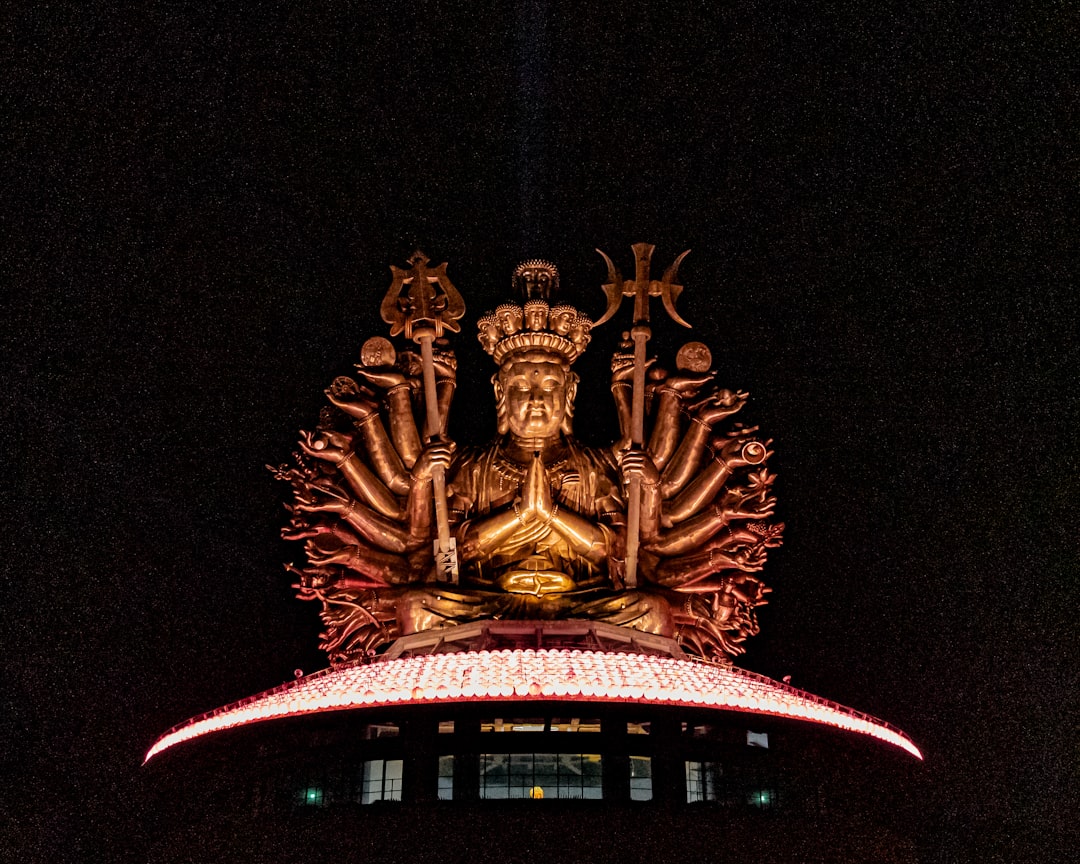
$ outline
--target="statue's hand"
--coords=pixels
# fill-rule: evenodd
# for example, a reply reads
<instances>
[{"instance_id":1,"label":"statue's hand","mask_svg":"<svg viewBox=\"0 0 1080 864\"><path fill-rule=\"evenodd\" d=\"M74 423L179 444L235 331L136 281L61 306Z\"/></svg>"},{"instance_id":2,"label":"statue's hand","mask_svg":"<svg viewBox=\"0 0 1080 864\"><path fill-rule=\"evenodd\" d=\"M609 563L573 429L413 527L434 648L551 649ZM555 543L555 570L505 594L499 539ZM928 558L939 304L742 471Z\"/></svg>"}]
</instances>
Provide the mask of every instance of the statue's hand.
<instances>
[{"instance_id":1,"label":"statue's hand","mask_svg":"<svg viewBox=\"0 0 1080 864\"><path fill-rule=\"evenodd\" d=\"M352 439L349 435L335 431L315 432L306 432L301 430L302 437L298 442L303 451L309 456L337 464L343 461L352 451Z\"/></svg>"},{"instance_id":2,"label":"statue's hand","mask_svg":"<svg viewBox=\"0 0 1080 864\"><path fill-rule=\"evenodd\" d=\"M763 443L754 439L747 440L741 436L728 439L722 445L716 455L723 462L731 469L752 465L760 464L773 454L767 449L772 442L772 438Z\"/></svg>"},{"instance_id":3,"label":"statue's hand","mask_svg":"<svg viewBox=\"0 0 1080 864\"><path fill-rule=\"evenodd\" d=\"M659 473L653 461L643 449L628 449L621 454L620 468L624 483L629 483L632 478L637 477L644 485L653 486L659 482Z\"/></svg>"},{"instance_id":4,"label":"statue's hand","mask_svg":"<svg viewBox=\"0 0 1080 864\"><path fill-rule=\"evenodd\" d=\"M324 566L334 564L348 565L357 556L359 549L354 545L341 545L331 550L324 549L315 540L309 540L305 545L305 551L310 563L317 566Z\"/></svg>"},{"instance_id":5,"label":"statue's hand","mask_svg":"<svg viewBox=\"0 0 1080 864\"><path fill-rule=\"evenodd\" d=\"M314 537L324 532L325 529L317 525L313 525L300 518L295 518L282 528L281 535L284 540L299 540Z\"/></svg>"},{"instance_id":6,"label":"statue's hand","mask_svg":"<svg viewBox=\"0 0 1080 864\"><path fill-rule=\"evenodd\" d=\"M323 512L339 514L340 515L347 512L349 504L336 498L332 498L324 501L298 501L295 506L296 511L316 513Z\"/></svg>"},{"instance_id":7,"label":"statue's hand","mask_svg":"<svg viewBox=\"0 0 1080 864\"><path fill-rule=\"evenodd\" d=\"M675 375L667 378L663 383L663 387L672 389L683 398L692 398L706 385L712 381L716 375L715 370L704 373Z\"/></svg>"},{"instance_id":8,"label":"statue's hand","mask_svg":"<svg viewBox=\"0 0 1080 864\"><path fill-rule=\"evenodd\" d=\"M456 381L457 365L456 357L452 352L446 351L436 351L433 356L435 374L439 379Z\"/></svg>"},{"instance_id":9,"label":"statue's hand","mask_svg":"<svg viewBox=\"0 0 1080 864\"><path fill-rule=\"evenodd\" d=\"M527 521L535 520L544 521L551 519L553 511L553 500L550 483L541 458L534 454L522 486L522 498L519 510L522 518Z\"/></svg>"},{"instance_id":10,"label":"statue's hand","mask_svg":"<svg viewBox=\"0 0 1080 864\"><path fill-rule=\"evenodd\" d=\"M448 470L456 448L456 444L449 441L438 441L431 444L421 453L413 467L412 474L414 481L424 482L431 480L432 470L435 466L441 466L444 472Z\"/></svg>"},{"instance_id":11,"label":"statue's hand","mask_svg":"<svg viewBox=\"0 0 1080 864\"><path fill-rule=\"evenodd\" d=\"M698 418L704 423L711 426L720 420L736 413L744 406L749 394L744 391L732 391L723 389L711 394L705 399L693 406Z\"/></svg>"},{"instance_id":12,"label":"statue's hand","mask_svg":"<svg viewBox=\"0 0 1080 864\"><path fill-rule=\"evenodd\" d=\"M368 396L356 383L353 379L343 376L335 379L331 386L324 392L331 403L357 420L364 420L377 410L377 403Z\"/></svg>"},{"instance_id":13,"label":"statue's hand","mask_svg":"<svg viewBox=\"0 0 1080 864\"><path fill-rule=\"evenodd\" d=\"M611 379L612 383L623 381L631 381L633 378L634 366L632 354L627 359L618 361L618 364L614 364ZM654 365L658 359L655 357L647 358L645 366L647 370Z\"/></svg>"},{"instance_id":14,"label":"statue's hand","mask_svg":"<svg viewBox=\"0 0 1080 864\"><path fill-rule=\"evenodd\" d=\"M752 519L761 519L772 515L775 509L776 498L770 497L763 500L755 499L756 505L748 501L743 501L731 506L717 507L725 522Z\"/></svg>"},{"instance_id":15,"label":"statue's hand","mask_svg":"<svg viewBox=\"0 0 1080 864\"><path fill-rule=\"evenodd\" d=\"M357 373L365 378L370 384L381 389L388 390L407 385L414 386L414 379L408 378L401 372L393 368L377 367L357 367Z\"/></svg>"}]
</instances>

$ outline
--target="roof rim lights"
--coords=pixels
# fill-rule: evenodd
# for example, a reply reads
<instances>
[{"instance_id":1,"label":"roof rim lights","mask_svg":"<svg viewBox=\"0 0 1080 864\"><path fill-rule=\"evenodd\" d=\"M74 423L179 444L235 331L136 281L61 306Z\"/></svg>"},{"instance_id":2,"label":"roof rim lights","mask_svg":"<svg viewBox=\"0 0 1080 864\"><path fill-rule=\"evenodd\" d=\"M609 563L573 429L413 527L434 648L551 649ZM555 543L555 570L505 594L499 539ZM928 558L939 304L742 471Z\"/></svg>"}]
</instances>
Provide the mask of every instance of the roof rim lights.
<instances>
[{"instance_id":1,"label":"roof rim lights","mask_svg":"<svg viewBox=\"0 0 1080 864\"><path fill-rule=\"evenodd\" d=\"M678 658L633 653L555 649L510 649L424 655L325 670L193 718L167 732L147 751L144 764L168 748L207 734L269 720L327 712L377 707L474 702L537 701L615 703L708 708L801 720L866 735L900 748L921 760L923 755L907 735L884 721L745 670Z\"/></svg>"}]
</instances>

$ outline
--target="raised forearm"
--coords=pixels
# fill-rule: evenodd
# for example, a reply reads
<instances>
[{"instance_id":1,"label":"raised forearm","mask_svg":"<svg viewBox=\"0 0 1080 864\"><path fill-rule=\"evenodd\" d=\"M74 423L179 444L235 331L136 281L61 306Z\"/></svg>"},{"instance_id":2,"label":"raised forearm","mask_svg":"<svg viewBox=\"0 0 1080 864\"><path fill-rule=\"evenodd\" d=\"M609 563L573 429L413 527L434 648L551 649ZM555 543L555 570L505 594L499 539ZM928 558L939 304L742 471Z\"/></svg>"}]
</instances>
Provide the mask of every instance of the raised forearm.
<instances>
[{"instance_id":1,"label":"raised forearm","mask_svg":"<svg viewBox=\"0 0 1080 864\"><path fill-rule=\"evenodd\" d=\"M678 392L671 388L661 388L655 421L648 445L648 451L657 469L662 470L676 449L678 442L681 401Z\"/></svg>"},{"instance_id":2,"label":"raised forearm","mask_svg":"<svg viewBox=\"0 0 1080 864\"><path fill-rule=\"evenodd\" d=\"M632 385L630 381L614 381L611 386L611 391L615 402L620 432L620 440L611 447L615 452L630 445L632 433L631 427L632 423Z\"/></svg>"},{"instance_id":3,"label":"raised forearm","mask_svg":"<svg viewBox=\"0 0 1080 864\"><path fill-rule=\"evenodd\" d=\"M411 548L410 535L399 522L387 518L376 513L358 502L352 501L341 515L364 539L378 547L393 552L405 552Z\"/></svg>"},{"instance_id":4,"label":"raised forearm","mask_svg":"<svg viewBox=\"0 0 1080 864\"><path fill-rule=\"evenodd\" d=\"M364 463L359 458L355 453L349 453L337 466L346 478L354 492L366 503L382 515L394 519L400 519L405 513L398 500Z\"/></svg>"},{"instance_id":5,"label":"raised forearm","mask_svg":"<svg viewBox=\"0 0 1080 864\"><path fill-rule=\"evenodd\" d=\"M400 385L388 391L386 398L390 423L390 431L397 450L406 468L411 469L419 456L422 449L420 439L412 409L410 390L408 385Z\"/></svg>"},{"instance_id":6,"label":"raised forearm","mask_svg":"<svg viewBox=\"0 0 1080 864\"><path fill-rule=\"evenodd\" d=\"M455 379L449 378L442 378L438 380L436 387L437 399L440 421L440 434L445 437L447 434L447 428L449 413L456 387L456 383Z\"/></svg>"},{"instance_id":7,"label":"raised forearm","mask_svg":"<svg viewBox=\"0 0 1080 864\"><path fill-rule=\"evenodd\" d=\"M361 435L368 455L375 470L382 481L391 492L397 495L406 495L411 485L411 477L405 469L401 459L389 438L381 418L374 412L356 425Z\"/></svg>"},{"instance_id":8,"label":"raised forearm","mask_svg":"<svg viewBox=\"0 0 1080 864\"><path fill-rule=\"evenodd\" d=\"M599 526L570 511L560 507L554 514L549 524L555 530L568 542L575 552L595 564L601 563L606 557L608 553L606 536Z\"/></svg>"},{"instance_id":9,"label":"raised forearm","mask_svg":"<svg viewBox=\"0 0 1080 864\"><path fill-rule=\"evenodd\" d=\"M728 465L719 459L714 459L706 469L695 477L685 488L664 506L664 518L670 526L681 522L698 512L709 502L713 500L732 473Z\"/></svg>"},{"instance_id":10,"label":"raised forearm","mask_svg":"<svg viewBox=\"0 0 1080 864\"><path fill-rule=\"evenodd\" d=\"M684 554L700 547L727 523L727 514L714 505L703 513L684 521L677 527L665 532L647 546L648 550L665 557Z\"/></svg>"},{"instance_id":11,"label":"raised forearm","mask_svg":"<svg viewBox=\"0 0 1080 864\"><path fill-rule=\"evenodd\" d=\"M710 431L707 425L695 419L690 425L674 456L666 466L661 477L661 497L665 500L669 499L679 492L699 469L708 440Z\"/></svg>"},{"instance_id":12,"label":"raised forearm","mask_svg":"<svg viewBox=\"0 0 1080 864\"><path fill-rule=\"evenodd\" d=\"M483 560L490 556L492 550L497 548L514 534L522 525L514 508L508 508L480 519L467 523L464 531L459 538L459 555L462 560Z\"/></svg>"}]
</instances>

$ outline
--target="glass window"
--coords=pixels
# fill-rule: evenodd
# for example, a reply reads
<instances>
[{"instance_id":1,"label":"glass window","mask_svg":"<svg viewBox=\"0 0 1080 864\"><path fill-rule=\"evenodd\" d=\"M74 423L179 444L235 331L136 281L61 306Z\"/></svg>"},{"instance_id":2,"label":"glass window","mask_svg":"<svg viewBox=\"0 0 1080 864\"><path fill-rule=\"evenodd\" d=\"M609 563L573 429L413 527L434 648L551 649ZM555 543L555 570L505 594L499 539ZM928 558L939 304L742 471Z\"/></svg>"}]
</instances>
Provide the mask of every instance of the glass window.
<instances>
[{"instance_id":1,"label":"glass window","mask_svg":"<svg viewBox=\"0 0 1080 864\"><path fill-rule=\"evenodd\" d=\"M539 717L531 718L495 718L481 721L481 732L585 732L600 733L600 720L591 718Z\"/></svg>"},{"instance_id":2,"label":"glass window","mask_svg":"<svg viewBox=\"0 0 1080 864\"><path fill-rule=\"evenodd\" d=\"M438 769L438 800L453 800L454 760L454 755L439 756Z\"/></svg>"},{"instance_id":3,"label":"glass window","mask_svg":"<svg viewBox=\"0 0 1080 864\"><path fill-rule=\"evenodd\" d=\"M368 804L378 801L401 801L403 760L369 760L364 763L361 803Z\"/></svg>"},{"instance_id":4,"label":"glass window","mask_svg":"<svg viewBox=\"0 0 1080 864\"><path fill-rule=\"evenodd\" d=\"M651 769L651 757L639 756L630 756L630 800L641 801L651 800L653 796Z\"/></svg>"},{"instance_id":5,"label":"glass window","mask_svg":"<svg viewBox=\"0 0 1080 864\"><path fill-rule=\"evenodd\" d=\"M480 754L480 798L485 799L563 798L575 799L602 799L602 779L601 756L593 754L526 754Z\"/></svg>"},{"instance_id":6,"label":"glass window","mask_svg":"<svg viewBox=\"0 0 1080 864\"><path fill-rule=\"evenodd\" d=\"M324 788L318 786L310 785L299 790L297 798L298 802L301 806L308 806L321 807L326 804Z\"/></svg>"},{"instance_id":7,"label":"glass window","mask_svg":"<svg viewBox=\"0 0 1080 864\"><path fill-rule=\"evenodd\" d=\"M650 734L651 730L651 723L647 722L641 723L635 723L631 722L627 724L627 730L628 734Z\"/></svg>"},{"instance_id":8,"label":"glass window","mask_svg":"<svg viewBox=\"0 0 1080 864\"><path fill-rule=\"evenodd\" d=\"M706 762L686 761L686 778L687 800L690 803L701 801L717 801L722 773L722 764L715 762Z\"/></svg>"},{"instance_id":9,"label":"glass window","mask_svg":"<svg viewBox=\"0 0 1080 864\"><path fill-rule=\"evenodd\" d=\"M550 722L550 731L555 732L583 732L600 733L600 721L596 719L568 718L553 718Z\"/></svg>"},{"instance_id":10,"label":"glass window","mask_svg":"<svg viewBox=\"0 0 1080 864\"><path fill-rule=\"evenodd\" d=\"M380 724L368 724L365 728L365 738L370 739L399 736L400 730L399 723L382 723Z\"/></svg>"},{"instance_id":11,"label":"glass window","mask_svg":"<svg viewBox=\"0 0 1080 864\"><path fill-rule=\"evenodd\" d=\"M455 732L454 721L439 721L438 732L441 734L451 734Z\"/></svg>"}]
</instances>

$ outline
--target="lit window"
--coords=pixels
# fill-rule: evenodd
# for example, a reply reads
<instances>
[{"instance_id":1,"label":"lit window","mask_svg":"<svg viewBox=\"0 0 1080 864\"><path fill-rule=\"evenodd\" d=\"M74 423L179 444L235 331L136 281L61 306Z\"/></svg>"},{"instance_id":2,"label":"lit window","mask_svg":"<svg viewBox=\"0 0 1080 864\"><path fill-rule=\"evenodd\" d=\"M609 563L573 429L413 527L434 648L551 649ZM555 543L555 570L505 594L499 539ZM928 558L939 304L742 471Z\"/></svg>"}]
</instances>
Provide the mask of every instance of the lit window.
<instances>
[{"instance_id":1,"label":"lit window","mask_svg":"<svg viewBox=\"0 0 1080 864\"><path fill-rule=\"evenodd\" d=\"M599 720L591 718L536 717L534 718L495 718L481 721L481 732L586 732L597 733L601 732Z\"/></svg>"},{"instance_id":2,"label":"lit window","mask_svg":"<svg viewBox=\"0 0 1080 864\"><path fill-rule=\"evenodd\" d=\"M765 809L769 809L774 805L776 796L773 790L765 789L752 791L749 795L749 803L753 806Z\"/></svg>"},{"instance_id":3,"label":"lit window","mask_svg":"<svg viewBox=\"0 0 1080 864\"><path fill-rule=\"evenodd\" d=\"M321 787L313 786L308 786L301 789L298 794L298 803L302 806L308 806L321 807L325 805L325 795L324 791Z\"/></svg>"},{"instance_id":4,"label":"lit window","mask_svg":"<svg viewBox=\"0 0 1080 864\"><path fill-rule=\"evenodd\" d=\"M651 768L651 757L639 756L630 756L630 796L633 801L644 801L651 800L653 796Z\"/></svg>"},{"instance_id":5,"label":"lit window","mask_svg":"<svg viewBox=\"0 0 1080 864\"><path fill-rule=\"evenodd\" d=\"M371 760L364 763L361 803L368 804L379 801L401 801L403 760Z\"/></svg>"},{"instance_id":6,"label":"lit window","mask_svg":"<svg viewBox=\"0 0 1080 864\"><path fill-rule=\"evenodd\" d=\"M438 730L439 734L450 734L454 733L455 729L454 721L440 721L439 723Z\"/></svg>"},{"instance_id":7,"label":"lit window","mask_svg":"<svg viewBox=\"0 0 1080 864\"><path fill-rule=\"evenodd\" d=\"M449 755L445 756L440 756L438 762L438 800L453 800L454 760L454 755Z\"/></svg>"},{"instance_id":8,"label":"lit window","mask_svg":"<svg viewBox=\"0 0 1080 864\"><path fill-rule=\"evenodd\" d=\"M398 724L394 723L382 723L380 724L368 724L365 728L365 737L369 739L389 737L397 737L400 733L400 728Z\"/></svg>"},{"instance_id":9,"label":"lit window","mask_svg":"<svg viewBox=\"0 0 1080 864\"><path fill-rule=\"evenodd\" d=\"M685 763L687 799L688 803L704 801L715 801L719 799L720 780L723 774L721 763L688 761Z\"/></svg>"},{"instance_id":10,"label":"lit window","mask_svg":"<svg viewBox=\"0 0 1080 864\"><path fill-rule=\"evenodd\" d=\"M600 733L600 721L596 719L568 718L553 718L550 722L550 731L555 732L583 732Z\"/></svg>"},{"instance_id":11,"label":"lit window","mask_svg":"<svg viewBox=\"0 0 1080 864\"><path fill-rule=\"evenodd\" d=\"M602 781L601 756L593 754L527 754L480 754L480 798L485 799L558 798L563 799L602 799Z\"/></svg>"}]
</instances>

